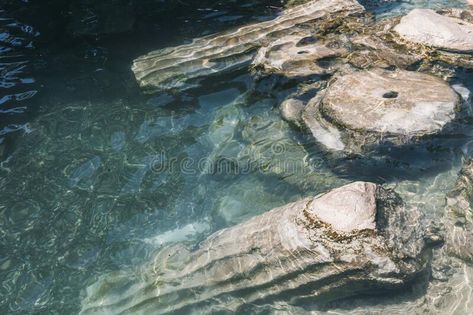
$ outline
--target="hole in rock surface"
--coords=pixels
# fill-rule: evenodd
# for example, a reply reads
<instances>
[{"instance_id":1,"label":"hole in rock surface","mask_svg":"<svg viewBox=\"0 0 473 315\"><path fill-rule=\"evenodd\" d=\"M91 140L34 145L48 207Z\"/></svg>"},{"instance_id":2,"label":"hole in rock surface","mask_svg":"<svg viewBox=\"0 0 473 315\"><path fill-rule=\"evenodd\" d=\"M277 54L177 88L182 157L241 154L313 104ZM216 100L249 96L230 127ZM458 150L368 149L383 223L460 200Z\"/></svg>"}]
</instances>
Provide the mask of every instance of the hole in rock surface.
<instances>
[{"instance_id":1,"label":"hole in rock surface","mask_svg":"<svg viewBox=\"0 0 473 315\"><path fill-rule=\"evenodd\" d=\"M314 44L317 40L316 38L312 36L308 36L301 39L296 45L298 47L304 46L312 44Z\"/></svg>"},{"instance_id":2,"label":"hole in rock surface","mask_svg":"<svg viewBox=\"0 0 473 315\"><path fill-rule=\"evenodd\" d=\"M394 91L391 91L387 92L383 94L383 98L391 99L393 98L397 98L399 94L398 92Z\"/></svg>"}]
</instances>

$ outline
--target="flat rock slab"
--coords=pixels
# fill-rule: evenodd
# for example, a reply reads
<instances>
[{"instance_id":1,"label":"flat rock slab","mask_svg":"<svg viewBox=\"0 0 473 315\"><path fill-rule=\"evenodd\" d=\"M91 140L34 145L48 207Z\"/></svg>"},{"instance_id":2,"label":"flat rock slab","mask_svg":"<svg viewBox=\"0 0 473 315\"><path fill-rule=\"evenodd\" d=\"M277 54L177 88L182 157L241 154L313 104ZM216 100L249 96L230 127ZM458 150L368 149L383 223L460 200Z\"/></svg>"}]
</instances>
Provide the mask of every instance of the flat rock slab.
<instances>
[{"instance_id":1,"label":"flat rock slab","mask_svg":"<svg viewBox=\"0 0 473 315\"><path fill-rule=\"evenodd\" d=\"M407 15L402 18L401 21L394 29L400 36L409 41L448 50L463 52L473 52L473 24L458 18L450 17L439 14L432 10L428 9L414 9Z\"/></svg>"},{"instance_id":2,"label":"flat rock slab","mask_svg":"<svg viewBox=\"0 0 473 315\"><path fill-rule=\"evenodd\" d=\"M455 111L459 105L460 99L456 92L445 82L435 76L409 71L397 71L374 70L356 72L338 78L327 90L321 104L321 110L328 120L354 131L366 131L399 135L411 137L433 134L441 131L443 127L455 118Z\"/></svg>"}]
</instances>

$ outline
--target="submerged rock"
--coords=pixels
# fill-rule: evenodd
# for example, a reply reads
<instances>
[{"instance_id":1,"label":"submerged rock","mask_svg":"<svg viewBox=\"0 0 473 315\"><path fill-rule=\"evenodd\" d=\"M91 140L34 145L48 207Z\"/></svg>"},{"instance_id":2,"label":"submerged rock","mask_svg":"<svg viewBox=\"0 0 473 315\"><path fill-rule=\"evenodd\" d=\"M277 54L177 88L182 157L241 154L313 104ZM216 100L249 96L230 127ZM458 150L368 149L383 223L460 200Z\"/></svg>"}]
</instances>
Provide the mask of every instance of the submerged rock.
<instances>
[{"instance_id":1,"label":"submerged rock","mask_svg":"<svg viewBox=\"0 0 473 315\"><path fill-rule=\"evenodd\" d=\"M447 231L446 236L447 250L452 254L473 264L473 177L473 159L470 159L463 168L460 174L455 190L449 193L447 200L447 216L446 225Z\"/></svg>"},{"instance_id":2,"label":"submerged rock","mask_svg":"<svg viewBox=\"0 0 473 315\"><path fill-rule=\"evenodd\" d=\"M388 142L396 144L404 144L425 136L437 134L443 131L446 126L453 121L460 104L460 99L456 92L445 82L434 76L421 73L401 70L395 71L388 71L380 69L375 69L370 71L360 71L341 76L332 82L327 89L310 101L303 115L304 123L311 131L315 139L330 149L336 150L349 149L358 150L364 146Z\"/></svg>"},{"instance_id":3,"label":"submerged rock","mask_svg":"<svg viewBox=\"0 0 473 315\"><path fill-rule=\"evenodd\" d=\"M328 74L332 72L329 61L332 59L348 53L348 51L339 41L320 41L306 30L301 30L300 34L291 34L280 38L259 50L252 64L256 68L260 68L265 72L279 74L289 78Z\"/></svg>"},{"instance_id":4,"label":"submerged rock","mask_svg":"<svg viewBox=\"0 0 473 315\"><path fill-rule=\"evenodd\" d=\"M409 41L448 50L463 52L473 52L473 24L458 18L441 15L430 9L415 9L401 19L401 21L394 29L400 36Z\"/></svg>"},{"instance_id":5,"label":"submerged rock","mask_svg":"<svg viewBox=\"0 0 473 315\"><path fill-rule=\"evenodd\" d=\"M426 247L421 224L404 224L408 222L418 222L421 218L418 209L407 209L400 198L393 192L371 183L356 182L315 197L306 199L271 210L244 223L216 232L194 250L181 246L168 247L158 254L151 271L138 277L145 283L130 283L130 279L122 275L100 281L88 288L81 314L102 313L125 313L162 314L193 311L208 312L249 312L254 307L273 302L284 301L295 305L302 302L323 303L347 297L401 288L407 285L427 268L430 254Z\"/></svg>"},{"instance_id":6,"label":"submerged rock","mask_svg":"<svg viewBox=\"0 0 473 315\"><path fill-rule=\"evenodd\" d=\"M301 127L300 119L305 107L304 102L301 100L293 98L288 98L290 99L287 99L281 103L280 108L281 115L283 119L297 126L297 127Z\"/></svg>"},{"instance_id":7,"label":"submerged rock","mask_svg":"<svg viewBox=\"0 0 473 315\"><path fill-rule=\"evenodd\" d=\"M250 64L256 49L281 37L285 34L292 32L295 26L308 25L313 25L323 20L327 23L319 23L325 27L329 27L337 14L342 17L363 12L363 7L354 0L314 0L284 11L280 16L273 20L242 27L236 30L195 39L192 43L185 45L158 50L138 58L133 63L132 69L139 84L145 91L152 92L161 89L167 89L188 87L194 85L198 79L211 74L220 73Z\"/></svg>"}]
</instances>

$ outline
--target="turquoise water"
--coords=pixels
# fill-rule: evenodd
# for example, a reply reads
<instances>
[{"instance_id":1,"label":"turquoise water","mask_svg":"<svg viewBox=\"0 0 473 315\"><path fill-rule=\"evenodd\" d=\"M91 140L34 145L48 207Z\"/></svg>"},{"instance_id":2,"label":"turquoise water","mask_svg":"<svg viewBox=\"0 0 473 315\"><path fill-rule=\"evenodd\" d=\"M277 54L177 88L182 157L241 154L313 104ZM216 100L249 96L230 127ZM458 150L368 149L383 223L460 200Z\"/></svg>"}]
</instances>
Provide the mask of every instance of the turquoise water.
<instances>
[{"instance_id":1,"label":"turquoise water","mask_svg":"<svg viewBox=\"0 0 473 315\"><path fill-rule=\"evenodd\" d=\"M131 270L150 261L162 246L173 242L184 241L194 244L212 232L283 204L316 194L354 179L368 179L394 186L433 217L441 215L444 192L450 189L463 159L471 154L472 133L466 128L434 154L428 147L408 154L400 151L398 159L363 160L359 157L335 164L302 134L280 119L278 104L294 87L271 89L271 82L254 83L249 74L243 71L205 82L201 88L174 95L165 93L147 96L139 91L129 69L133 58L148 51L174 43L188 40L181 29L169 37L158 37L154 43L148 36L135 45L133 37L79 42L68 47L38 43L36 53L21 51L30 68L22 68L17 76L26 80L13 79L17 91L11 95L30 91L29 97L10 100L11 108L23 108L3 119L0 147L0 308L1 314L77 314L86 287L110 272ZM247 10L241 7L242 13L223 9L202 11L210 22L205 22L189 35L195 36L213 32L212 24L217 18L221 29L252 20L268 19L273 11ZM380 15L395 14L415 6L439 6L439 1L411 1L376 8ZM38 41L36 31L20 30L19 37ZM463 85L473 85L466 74L457 78Z\"/></svg>"}]
</instances>

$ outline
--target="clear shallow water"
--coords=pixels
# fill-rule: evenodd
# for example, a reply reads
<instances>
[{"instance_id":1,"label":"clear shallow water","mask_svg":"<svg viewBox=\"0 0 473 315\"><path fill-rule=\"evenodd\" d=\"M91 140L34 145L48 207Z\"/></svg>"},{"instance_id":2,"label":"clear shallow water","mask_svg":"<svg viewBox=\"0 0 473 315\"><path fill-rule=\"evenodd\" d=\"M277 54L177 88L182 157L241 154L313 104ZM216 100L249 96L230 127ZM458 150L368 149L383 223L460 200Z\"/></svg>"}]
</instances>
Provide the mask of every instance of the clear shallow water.
<instances>
[{"instance_id":1,"label":"clear shallow water","mask_svg":"<svg viewBox=\"0 0 473 315\"><path fill-rule=\"evenodd\" d=\"M36 114L20 118L25 128L7 138L0 164L0 313L69 314L79 311L82 291L102 276L115 271L129 272L150 261L163 245L178 241L196 242L214 231L307 195L313 195L354 179L369 179L395 186L410 202L415 203L434 219L442 215L444 194L451 188L463 158L471 155L471 132L466 130L435 150L424 148L410 153L400 152L398 159L363 160L355 159L335 164L302 135L281 120L277 107L281 99L295 87L269 93L264 84L255 86L249 74L239 72L208 82L201 88L178 95L162 94L144 96L138 90L129 70L132 58L137 54L184 40L178 32L177 37L159 38L156 43L143 43L127 52L130 41L112 40L82 43L67 49L52 47L46 49L45 67L34 76L43 88L30 100ZM448 2L423 1L378 8L384 15L387 7L393 15L414 5L435 6ZM222 23L232 23L237 20L233 11L205 12L208 19L220 18ZM467 86L473 84L466 75L457 79ZM200 29L202 34L213 30L209 25ZM246 19L268 18L254 14Z\"/></svg>"}]
</instances>

